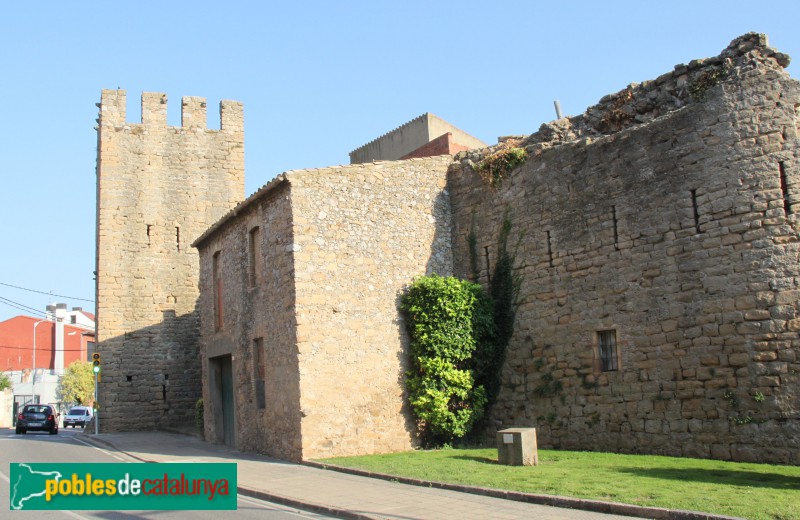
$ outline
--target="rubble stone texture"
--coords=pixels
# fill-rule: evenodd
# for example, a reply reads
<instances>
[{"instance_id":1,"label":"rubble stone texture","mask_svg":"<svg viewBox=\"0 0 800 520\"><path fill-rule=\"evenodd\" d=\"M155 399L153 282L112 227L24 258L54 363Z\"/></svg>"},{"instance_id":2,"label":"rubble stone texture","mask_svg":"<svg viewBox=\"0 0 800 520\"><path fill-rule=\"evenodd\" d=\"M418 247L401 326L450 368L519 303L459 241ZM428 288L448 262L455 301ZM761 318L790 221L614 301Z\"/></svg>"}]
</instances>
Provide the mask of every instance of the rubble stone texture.
<instances>
[{"instance_id":1,"label":"rubble stone texture","mask_svg":"<svg viewBox=\"0 0 800 520\"><path fill-rule=\"evenodd\" d=\"M478 282L489 285L505 218L512 224L508 245L520 284L515 328L503 369L501 395L491 411L487 440L504 428L536 427L539 446L800 464L800 256L798 145L799 84L783 70L789 58L769 47L764 35L748 34L734 40L719 56L680 65L665 75L607 96L581 115L552 122L519 141L530 157L491 189L475 170L492 148L449 156L289 172L276 178L219 220L241 198L242 141L239 106L216 133L185 123L203 119L190 110L181 129L167 128L159 111L149 109L142 125L125 124L120 92L104 91L99 142L98 317L108 383L100 397L114 406L110 422L115 428L137 429L187 417L173 403L195 404L203 361L207 439L223 442L221 401L208 370L213 360L229 355L233 366L234 446L293 460L406 449L417 441L402 387L409 354L398 299L415 275L434 272L472 278L475 258ZM197 257L186 248L175 251L174 229L200 249L201 349L197 350ZM261 234L254 256L250 253L250 235L257 226ZM260 343L264 350L263 385L255 354ZM223 306L223 327L215 327L215 304ZM611 342L606 367L601 355L600 340ZM218 281L212 269L218 253ZM215 280L222 298L215 303Z\"/></svg>"},{"instance_id":2,"label":"rubble stone texture","mask_svg":"<svg viewBox=\"0 0 800 520\"><path fill-rule=\"evenodd\" d=\"M513 226L509 242L516 256L515 269L521 280L516 326L502 377L502 392L492 412L493 427L536 426L540 447L615 451L800 464L800 374L798 227L800 188L797 133L800 86L782 70L789 58L767 47L764 35L749 34L737 39L718 57L677 66L673 72L607 97L580 116L551 123L523 141L532 157L507 177L497 191L488 191L472 167L480 155L460 153L460 171L449 178L455 225L453 242L456 274L470 276L468 235L475 233L479 253L488 248L489 266L483 265L479 280L485 284L496 254L500 224L507 213ZM616 335L618 371L602 371L597 338L605 330Z\"/></svg>"},{"instance_id":3,"label":"rubble stone texture","mask_svg":"<svg viewBox=\"0 0 800 520\"><path fill-rule=\"evenodd\" d=\"M452 272L449 207L445 183L451 156L287 172L270 182L195 241L201 256L201 314L203 359L210 359L230 354L234 358L235 446L290 460L410 449L414 442L414 426L406 408L403 381L407 367L406 334L397 309L402 290L415 276L434 273L446 275ZM205 385L206 439L223 443L222 401L215 385ZM213 256L217 255L223 288L222 327L215 329ZM256 349L264 349L264 409L258 408ZM250 235L258 228L256 271L251 275Z\"/></svg>"},{"instance_id":4,"label":"rubble stone texture","mask_svg":"<svg viewBox=\"0 0 800 520\"><path fill-rule=\"evenodd\" d=\"M183 426L193 424L195 403L201 394L201 370L198 352L198 253L189 244L244 196L243 109L239 102L223 101L220 106L221 130L206 129L206 101L199 97L182 98L182 127L167 126L167 99L163 93L142 94L142 123L126 123L126 91L104 90L101 97L98 136L97 308L98 348L103 360L99 393L101 431L152 429L158 426Z\"/></svg>"}]
</instances>

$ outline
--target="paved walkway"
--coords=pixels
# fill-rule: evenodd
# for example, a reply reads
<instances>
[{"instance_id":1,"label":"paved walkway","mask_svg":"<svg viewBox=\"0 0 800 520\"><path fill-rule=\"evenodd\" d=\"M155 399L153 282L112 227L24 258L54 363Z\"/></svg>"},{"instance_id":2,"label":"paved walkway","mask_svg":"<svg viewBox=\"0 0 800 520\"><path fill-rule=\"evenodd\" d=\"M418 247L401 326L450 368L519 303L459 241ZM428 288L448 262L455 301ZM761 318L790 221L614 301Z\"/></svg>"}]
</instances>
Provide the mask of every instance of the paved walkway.
<instances>
[{"instance_id":1,"label":"paved walkway","mask_svg":"<svg viewBox=\"0 0 800 520\"><path fill-rule=\"evenodd\" d=\"M151 462L237 462L239 493L341 518L362 519L436 519L481 520L490 519L599 520L630 519L626 516L547 506L451 490L417 486L285 462L258 455L241 453L224 446L209 444L191 436L161 432L118 433L94 435L86 431L81 438L95 444L116 449L140 460ZM665 510L652 510L653 514L642 514L638 516L654 518L700 518L688 516L664 516Z\"/></svg>"}]
</instances>

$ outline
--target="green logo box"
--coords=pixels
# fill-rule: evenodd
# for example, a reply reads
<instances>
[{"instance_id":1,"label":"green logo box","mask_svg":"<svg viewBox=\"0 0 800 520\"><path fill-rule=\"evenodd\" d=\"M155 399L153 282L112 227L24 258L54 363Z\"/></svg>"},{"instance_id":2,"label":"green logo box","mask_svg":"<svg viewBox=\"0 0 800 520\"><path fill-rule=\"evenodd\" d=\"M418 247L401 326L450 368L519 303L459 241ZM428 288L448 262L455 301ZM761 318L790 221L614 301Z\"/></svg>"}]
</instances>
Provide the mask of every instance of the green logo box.
<instances>
[{"instance_id":1,"label":"green logo box","mask_svg":"<svg viewBox=\"0 0 800 520\"><path fill-rule=\"evenodd\" d=\"M10 510L237 510L237 467L235 463L10 463Z\"/></svg>"}]
</instances>

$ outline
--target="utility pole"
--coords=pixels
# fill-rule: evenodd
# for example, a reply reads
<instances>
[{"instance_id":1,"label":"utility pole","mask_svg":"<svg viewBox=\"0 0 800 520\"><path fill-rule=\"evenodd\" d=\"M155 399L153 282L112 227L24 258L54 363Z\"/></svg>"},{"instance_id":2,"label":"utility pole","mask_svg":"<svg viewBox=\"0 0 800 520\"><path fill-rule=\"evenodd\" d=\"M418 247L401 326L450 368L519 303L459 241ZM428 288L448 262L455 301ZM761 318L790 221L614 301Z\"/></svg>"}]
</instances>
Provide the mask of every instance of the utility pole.
<instances>
[{"instance_id":1,"label":"utility pole","mask_svg":"<svg viewBox=\"0 0 800 520\"><path fill-rule=\"evenodd\" d=\"M32 377L32 404L36 404L35 382L36 378L36 330L37 326L48 320L41 320L34 323L33 328L33 344Z\"/></svg>"}]
</instances>

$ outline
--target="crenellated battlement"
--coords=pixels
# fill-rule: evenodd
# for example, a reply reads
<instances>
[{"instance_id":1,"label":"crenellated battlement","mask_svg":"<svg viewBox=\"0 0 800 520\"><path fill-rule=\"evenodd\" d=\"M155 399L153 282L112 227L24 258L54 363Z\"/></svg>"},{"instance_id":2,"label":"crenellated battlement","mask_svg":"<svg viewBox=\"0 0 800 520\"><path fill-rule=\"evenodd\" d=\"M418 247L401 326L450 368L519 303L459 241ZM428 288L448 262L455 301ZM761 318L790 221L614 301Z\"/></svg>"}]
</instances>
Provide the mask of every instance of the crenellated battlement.
<instances>
[{"instance_id":1,"label":"crenellated battlement","mask_svg":"<svg viewBox=\"0 0 800 520\"><path fill-rule=\"evenodd\" d=\"M107 89L102 91L101 101L98 105L100 112L99 122L101 126L112 127L129 126L137 124L141 124L153 129L161 127L167 128L167 111L168 99L166 93L148 92L143 92L141 96L141 123L130 123L126 121L126 108L127 98L125 90L115 90ZM207 129L207 104L205 98L194 96L184 96L181 101L181 128L188 129ZM230 100L222 100L220 104L220 132L243 132L243 103Z\"/></svg>"}]
</instances>

